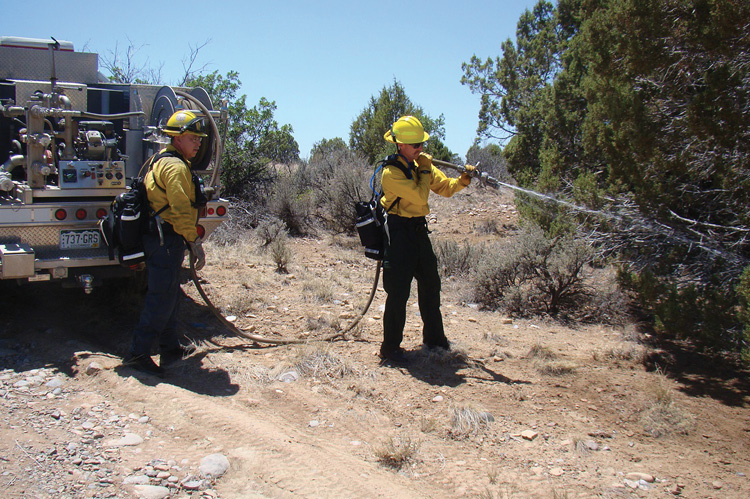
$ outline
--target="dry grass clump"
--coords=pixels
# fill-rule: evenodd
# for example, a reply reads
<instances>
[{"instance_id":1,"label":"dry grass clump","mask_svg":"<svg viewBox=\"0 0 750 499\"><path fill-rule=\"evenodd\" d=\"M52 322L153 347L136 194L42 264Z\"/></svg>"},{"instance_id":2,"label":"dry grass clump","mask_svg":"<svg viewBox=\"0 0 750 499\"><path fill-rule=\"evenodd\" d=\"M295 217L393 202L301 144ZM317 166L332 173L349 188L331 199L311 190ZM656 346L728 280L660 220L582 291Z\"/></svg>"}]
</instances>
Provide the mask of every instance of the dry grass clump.
<instances>
[{"instance_id":1,"label":"dry grass clump","mask_svg":"<svg viewBox=\"0 0 750 499\"><path fill-rule=\"evenodd\" d=\"M237 238L229 245L223 246L212 239L204 243L207 265L214 266L219 266L226 269L234 269L238 267L243 267L252 262L252 258L255 256L256 248L250 235L245 235Z\"/></svg>"},{"instance_id":2,"label":"dry grass clump","mask_svg":"<svg viewBox=\"0 0 750 499\"><path fill-rule=\"evenodd\" d=\"M334 291L334 285L330 280L318 279L304 281L302 288L302 295L306 301L310 301L318 303L327 303L333 301Z\"/></svg>"},{"instance_id":3,"label":"dry grass clump","mask_svg":"<svg viewBox=\"0 0 750 499\"><path fill-rule=\"evenodd\" d=\"M590 439L583 437L577 437L573 439L573 448L577 454L584 456L592 453L592 449L589 445Z\"/></svg>"},{"instance_id":4,"label":"dry grass clump","mask_svg":"<svg viewBox=\"0 0 750 499\"><path fill-rule=\"evenodd\" d=\"M687 434L692 429L694 422L693 416L678 406L673 397L674 392L670 386L667 377L658 372L656 382L650 386L652 394L652 403L642 412L641 421L644 426L644 430L656 438L667 436L673 434Z\"/></svg>"},{"instance_id":5,"label":"dry grass clump","mask_svg":"<svg viewBox=\"0 0 750 499\"><path fill-rule=\"evenodd\" d=\"M459 366L464 367L476 364L462 348L452 342L450 350L445 350L438 348L434 349L430 349L426 347L422 347L420 356L421 362L425 365L450 366Z\"/></svg>"},{"instance_id":6,"label":"dry grass clump","mask_svg":"<svg viewBox=\"0 0 750 499\"><path fill-rule=\"evenodd\" d=\"M391 469L400 470L406 465L415 463L417 458L418 452L420 447L420 443L411 439L409 436L396 438L391 437L377 444L373 445L373 452L379 463Z\"/></svg>"},{"instance_id":7,"label":"dry grass clump","mask_svg":"<svg viewBox=\"0 0 750 499\"><path fill-rule=\"evenodd\" d=\"M254 310L255 306L255 298L249 293L239 293L230 295L229 299L222 308L222 311L227 315L241 315Z\"/></svg>"},{"instance_id":8,"label":"dry grass clump","mask_svg":"<svg viewBox=\"0 0 750 499\"><path fill-rule=\"evenodd\" d=\"M480 411L471 407L453 408L451 434L454 438L459 439L478 434L486 430L490 423L494 421L494 417L488 412L484 411Z\"/></svg>"},{"instance_id":9,"label":"dry grass clump","mask_svg":"<svg viewBox=\"0 0 750 499\"><path fill-rule=\"evenodd\" d=\"M688 434L693 426L693 417L689 413L673 404L666 405L655 403L645 410L642 416L642 421L644 425L644 429L655 438L659 438L673 434Z\"/></svg>"},{"instance_id":10,"label":"dry grass clump","mask_svg":"<svg viewBox=\"0 0 750 499\"><path fill-rule=\"evenodd\" d=\"M329 314L322 314L324 315L310 316L306 317L305 321L306 327L309 331L330 330L336 330L340 329L340 323L336 318Z\"/></svg>"},{"instance_id":11,"label":"dry grass clump","mask_svg":"<svg viewBox=\"0 0 750 499\"><path fill-rule=\"evenodd\" d=\"M514 354L507 350L493 349L489 351L489 357L499 359L510 359L514 358Z\"/></svg>"},{"instance_id":12,"label":"dry grass clump","mask_svg":"<svg viewBox=\"0 0 750 499\"><path fill-rule=\"evenodd\" d=\"M331 245L346 250L361 250L364 256L364 251L362 247L361 243L357 237L349 235L343 234L335 234L331 236Z\"/></svg>"},{"instance_id":13,"label":"dry grass clump","mask_svg":"<svg viewBox=\"0 0 750 499\"><path fill-rule=\"evenodd\" d=\"M515 485L507 483L501 485L499 489L496 491L489 487L487 487L479 493L478 498L483 499L510 499L516 497L520 497L517 490Z\"/></svg>"},{"instance_id":14,"label":"dry grass clump","mask_svg":"<svg viewBox=\"0 0 750 499\"><path fill-rule=\"evenodd\" d=\"M258 225L255 231L255 235L260 241L261 247L268 247L273 242L281 237L286 236L286 228L284 222L274 217L270 217L261 221Z\"/></svg>"},{"instance_id":15,"label":"dry grass clump","mask_svg":"<svg viewBox=\"0 0 750 499\"><path fill-rule=\"evenodd\" d=\"M553 360L557 358L557 354L556 354L548 347L542 345L538 343L534 343L527 354L527 358L546 360Z\"/></svg>"},{"instance_id":16,"label":"dry grass clump","mask_svg":"<svg viewBox=\"0 0 750 499\"><path fill-rule=\"evenodd\" d=\"M483 336L485 340L493 343L498 345L507 346L509 342L503 335L495 333L491 331L486 331Z\"/></svg>"},{"instance_id":17,"label":"dry grass clump","mask_svg":"<svg viewBox=\"0 0 750 499\"><path fill-rule=\"evenodd\" d=\"M534 363L535 367L540 374L554 376L559 376L572 373L577 366L573 363L568 361L558 360L558 355L551 349L539 343L535 343L526 355L527 358L534 359Z\"/></svg>"},{"instance_id":18,"label":"dry grass clump","mask_svg":"<svg viewBox=\"0 0 750 499\"><path fill-rule=\"evenodd\" d=\"M363 370L349 362L344 358L335 354L329 345L302 345L297 348L292 368L298 372L300 376L317 378L338 379L350 376L364 376Z\"/></svg>"},{"instance_id":19,"label":"dry grass clump","mask_svg":"<svg viewBox=\"0 0 750 499\"><path fill-rule=\"evenodd\" d=\"M251 364L250 366L232 365L231 362L227 368L226 368L232 379L238 382L245 381L260 384L268 384L275 380L272 370L267 367L257 364Z\"/></svg>"},{"instance_id":20,"label":"dry grass clump","mask_svg":"<svg viewBox=\"0 0 750 499\"><path fill-rule=\"evenodd\" d=\"M422 415L420 421L420 430L424 433L429 433L433 432L437 430L439 426L439 421L435 418L429 417Z\"/></svg>"},{"instance_id":21,"label":"dry grass clump","mask_svg":"<svg viewBox=\"0 0 750 499\"><path fill-rule=\"evenodd\" d=\"M643 363L648 354L647 349L642 345L631 343L623 343L609 348L600 355L606 360L612 360L631 361L637 363ZM593 359L598 361L600 357L599 352L593 352Z\"/></svg>"},{"instance_id":22,"label":"dry grass clump","mask_svg":"<svg viewBox=\"0 0 750 499\"><path fill-rule=\"evenodd\" d=\"M488 479L490 484L497 484L500 473L500 471L498 467L493 467L488 470L487 473Z\"/></svg>"},{"instance_id":23,"label":"dry grass clump","mask_svg":"<svg viewBox=\"0 0 750 499\"><path fill-rule=\"evenodd\" d=\"M552 376L560 376L570 374L574 372L577 366L573 363L568 361L543 360L536 363L536 369L540 374Z\"/></svg>"},{"instance_id":24,"label":"dry grass clump","mask_svg":"<svg viewBox=\"0 0 750 499\"><path fill-rule=\"evenodd\" d=\"M499 235L501 232L498 221L494 218L490 218L483 221L476 225L475 230L478 234L483 235Z\"/></svg>"}]
</instances>

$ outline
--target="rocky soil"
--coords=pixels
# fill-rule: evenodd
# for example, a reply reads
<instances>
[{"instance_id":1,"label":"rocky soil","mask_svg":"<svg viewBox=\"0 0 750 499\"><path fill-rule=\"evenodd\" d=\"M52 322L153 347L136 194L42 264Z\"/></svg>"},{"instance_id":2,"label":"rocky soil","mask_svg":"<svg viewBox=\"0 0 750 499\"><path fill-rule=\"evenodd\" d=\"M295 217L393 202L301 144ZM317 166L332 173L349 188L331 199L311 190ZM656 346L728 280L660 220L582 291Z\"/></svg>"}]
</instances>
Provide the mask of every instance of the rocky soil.
<instances>
[{"instance_id":1,"label":"rocky soil","mask_svg":"<svg viewBox=\"0 0 750 499\"><path fill-rule=\"evenodd\" d=\"M443 311L452 353L440 354L421 350L419 311L410 304L404 344L412 359L407 367L382 366L377 359L384 294L381 286L367 315L341 340L319 342L356 319L366 300L376 270L351 238L326 235L288 241L292 257L286 274L278 273L272 257L251 235L237 234L238 243L228 247L207 243L208 262L200 281L216 305L240 328L273 338L304 340L305 344L273 346L236 337L211 315L190 281L184 283L183 329L199 349L161 379L138 373L120 363L140 308L140 295L113 288L97 290L93 295L45 284L16 287L2 282L3 314L0 320L0 483L3 497L53 498L456 497L509 498L673 497L696 498L750 498L750 400L747 374L731 364L695 354L685 346L660 343L633 324L564 326L548 320L519 320L477 308L463 279L444 280ZM471 187L452 199L433 202L432 240L483 241L512 236L515 220L512 199ZM479 230L492 221L500 234Z\"/></svg>"}]
</instances>

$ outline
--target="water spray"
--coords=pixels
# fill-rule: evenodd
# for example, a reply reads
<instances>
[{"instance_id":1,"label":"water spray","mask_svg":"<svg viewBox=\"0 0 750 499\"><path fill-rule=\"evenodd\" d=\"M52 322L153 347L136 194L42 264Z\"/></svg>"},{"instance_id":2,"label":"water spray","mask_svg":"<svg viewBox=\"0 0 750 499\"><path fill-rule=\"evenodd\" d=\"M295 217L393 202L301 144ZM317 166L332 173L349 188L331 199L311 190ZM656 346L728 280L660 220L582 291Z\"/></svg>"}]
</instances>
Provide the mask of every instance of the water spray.
<instances>
[{"instance_id":1,"label":"water spray","mask_svg":"<svg viewBox=\"0 0 750 499\"><path fill-rule=\"evenodd\" d=\"M611 219L615 219L620 220L620 217L612 214L593 210L584 207L578 206L566 201L560 200L554 197L516 186L508 183L502 182L491 176L487 172L483 172L478 169L469 171L463 166L457 165L444 161L433 159L432 163L437 166L441 167L450 168L461 173L465 173L479 180L480 185L492 187L496 189L505 188L547 201L556 203L567 207L573 210Z\"/></svg>"},{"instance_id":2,"label":"water spray","mask_svg":"<svg viewBox=\"0 0 750 499\"><path fill-rule=\"evenodd\" d=\"M711 255L715 258L720 257L730 261L740 261L738 265L745 266L747 260L743 257L719 247L702 237L693 239L686 236L683 231L664 222L644 216L631 216L612 213L607 211L590 209L537 192L500 181L488 174L477 169L469 171L466 167L439 160L433 158L432 163L437 166L452 169L461 173L465 173L479 180L480 184L492 187L496 189L505 188L533 197L567 207L572 210L612 221L621 226L628 226L627 232L632 232L635 227L646 233L651 233L693 248L697 248ZM670 215L680 222L691 225L736 232L746 232L750 230L743 227L730 227L704 223L684 218L669 210Z\"/></svg>"}]
</instances>

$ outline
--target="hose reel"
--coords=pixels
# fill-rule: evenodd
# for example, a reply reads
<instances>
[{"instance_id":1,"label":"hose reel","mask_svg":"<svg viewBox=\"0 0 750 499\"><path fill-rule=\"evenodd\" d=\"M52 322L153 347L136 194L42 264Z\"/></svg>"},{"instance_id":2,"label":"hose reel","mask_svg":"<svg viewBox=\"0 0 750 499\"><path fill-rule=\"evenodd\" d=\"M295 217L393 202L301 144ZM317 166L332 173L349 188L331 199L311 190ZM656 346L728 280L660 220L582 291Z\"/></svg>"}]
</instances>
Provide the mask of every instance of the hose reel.
<instances>
[{"instance_id":1,"label":"hose reel","mask_svg":"<svg viewBox=\"0 0 750 499\"><path fill-rule=\"evenodd\" d=\"M196 111L200 114L205 114L190 98L179 97L173 87L165 86L157 92L153 105L149 124L154 127L159 128L167 123L168 119L180 108ZM212 127L206 126L206 132L208 137L203 140L197 153L191 162L192 170L205 171L211 162L216 142L216 134ZM192 88L187 93L209 111L214 110L209 94L202 88Z\"/></svg>"}]
</instances>

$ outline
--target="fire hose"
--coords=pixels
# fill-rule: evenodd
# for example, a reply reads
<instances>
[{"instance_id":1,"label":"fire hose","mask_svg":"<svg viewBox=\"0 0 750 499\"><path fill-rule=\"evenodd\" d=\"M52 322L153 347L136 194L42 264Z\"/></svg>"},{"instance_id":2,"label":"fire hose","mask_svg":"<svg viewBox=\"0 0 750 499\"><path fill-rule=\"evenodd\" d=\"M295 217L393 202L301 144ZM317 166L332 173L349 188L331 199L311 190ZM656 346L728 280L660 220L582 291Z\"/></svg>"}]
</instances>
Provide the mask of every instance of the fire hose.
<instances>
[{"instance_id":1,"label":"fire hose","mask_svg":"<svg viewBox=\"0 0 750 499\"><path fill-rule=\"evenodd\" d=\"M487 185L496 189L503 187L513 189L517 187L502 182L489 175L487 172L483 172L477 169L469 171L464 167L440 160L435 159L433 158L432 163L436 166L447 168L450 168L461 173L468 173L473 178L477 178L481 185ZM478 167L478 162L476 166Z\"/></svg>"},{"instance_id":2,"label":"fire hose","mask_svg":"<svg viewBox=\"0 0 750 499\"><path fill-rule=\"evenodd\" d=\"M191 253L190 258L190 267L192 280L199 294L215 317L235 335L252 341L258 343L278 345L299 344L314 342L333 341L339 339L345 339L345 335L354 328L365 315L369 309L377 289L381 267L381 262L378 262L376 269L376 274L372 288L367 302L358 316L345 328L335 333L322 338L306 340L296 339L292 339L270 338L253 333L244 331L228 320L224 316L213 304L204 290L201 284L196 270L194 264L196 259Z\"/></svg>"}]
</instances>

